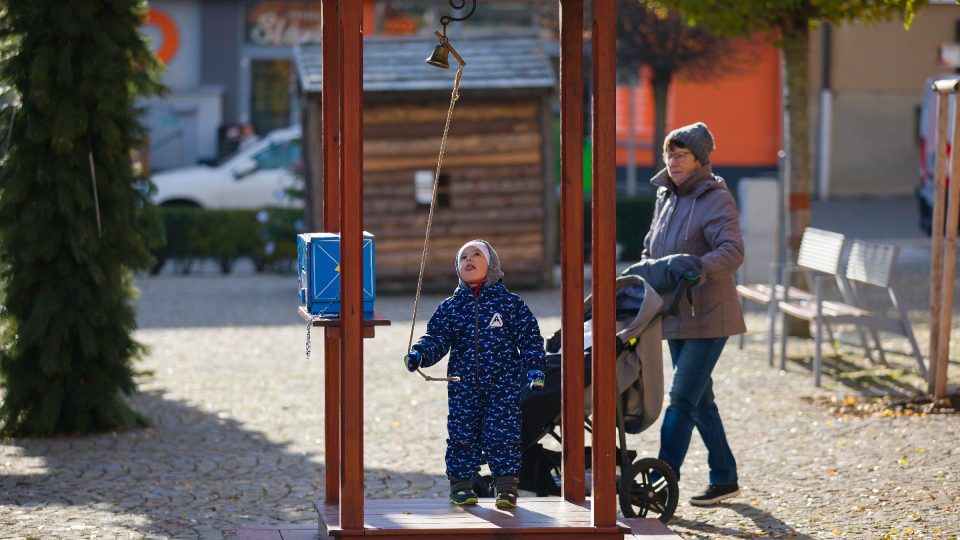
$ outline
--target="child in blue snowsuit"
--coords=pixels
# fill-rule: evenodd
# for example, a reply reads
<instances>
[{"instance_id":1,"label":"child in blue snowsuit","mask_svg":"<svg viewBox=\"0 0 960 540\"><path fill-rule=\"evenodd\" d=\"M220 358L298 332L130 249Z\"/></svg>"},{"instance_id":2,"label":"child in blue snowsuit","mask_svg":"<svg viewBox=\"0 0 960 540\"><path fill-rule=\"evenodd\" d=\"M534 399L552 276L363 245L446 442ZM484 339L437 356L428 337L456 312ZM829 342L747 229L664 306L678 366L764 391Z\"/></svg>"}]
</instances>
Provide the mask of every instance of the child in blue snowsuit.
<instances>
[{"instance_id":1,"label":"child in blue snowsuit","mask_svg":"<svg viewBox=\"0 0 960 540\"><path fill-rule=\"evenodd\" d=\"M459 377L459 381L448 384L449 413L447 427L446 473L451 483L450 502L460 506L476 504L479 500L471 485L484 456L495 479L497 508L516 508L521 452L521 424L520 395L523 384L536 391L543 388L544 347L537 320L521 298L509 292L502 282L503 275L498 255L485 240L472 240L458 250L456 265L459 284L453 295L443 301L429 321L426 334L420 338L405 357L405 365L410 372L436 364L449 352L448 377Z\"/></svg>"}]
</instances>

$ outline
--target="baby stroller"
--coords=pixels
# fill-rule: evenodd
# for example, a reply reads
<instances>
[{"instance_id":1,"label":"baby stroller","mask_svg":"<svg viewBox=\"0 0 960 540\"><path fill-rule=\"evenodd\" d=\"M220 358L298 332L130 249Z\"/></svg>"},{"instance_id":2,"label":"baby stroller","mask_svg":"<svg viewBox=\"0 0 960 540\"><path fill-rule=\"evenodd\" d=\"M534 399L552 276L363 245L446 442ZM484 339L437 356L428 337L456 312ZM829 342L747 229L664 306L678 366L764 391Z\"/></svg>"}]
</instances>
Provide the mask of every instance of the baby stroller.
<instances>
[{"instance_id":1,"label":"baby stroller","mask_svg":"<svg viewBox=\"0 0 960 540\"><path fill-rule=\"evenodd\" d=\"M665 523L672 517L678 503L679 491L675 473L667 463L652 457L637 459L637 452L627 447L626 434L639 434L656 421L661 412L664 392L661 328L662 317L676 313L678 302L698 280L699 272L679 275L672 279L661 279L667 273L654 277L664 295L672 295L668 307L663 309L664 299L642 275L653 277L646 267L637 271L633 266L625 272L641 275L623 275L616 279L617 333L617 385L620 398L617 402L618 449L616 463L620 471L617 488L621 512L626 517L655 517ZM560 350L560 330L547 341L547 359L545 389L540 392L525 391L521 398L523 449L519 488L535 492L538 496L559 495L561 453L544 448L539 442L548 434L560 443L561 385L562 354ZM584 301L585 313L584 334L585 430L591 431L591 391L592 333L590 316L591 300L589 296ZM584 453L588 469L591 461L589 446Z\"/></svg>"}]
</instances>

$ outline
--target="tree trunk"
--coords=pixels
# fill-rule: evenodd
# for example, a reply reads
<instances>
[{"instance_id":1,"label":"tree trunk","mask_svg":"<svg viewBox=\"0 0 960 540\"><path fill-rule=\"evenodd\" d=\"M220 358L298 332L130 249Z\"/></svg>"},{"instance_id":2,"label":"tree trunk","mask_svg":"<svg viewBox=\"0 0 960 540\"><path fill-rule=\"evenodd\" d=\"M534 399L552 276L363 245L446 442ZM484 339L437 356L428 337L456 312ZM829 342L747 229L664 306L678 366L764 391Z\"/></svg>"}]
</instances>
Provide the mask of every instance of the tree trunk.
<instances>
[{"instance_id":1,"label":"tree trunk","mask_svg":"<svg viewBox=\"0 0 960 540\"><path fill-rule=\"evenodd\" d=\"M795 260L804 229L810 224L810 189L811 167L810 130L808 111L808 77L809 25L807 19L787 21L782 29L783 113L786 158L784 175L786 200L784 206L787 216L784 224L787 238L787 261ZM810 337L809 324L804 321L789 319L788 335ZM809 289L801 273L793 273L792 284L801 288Z\"/></svg>"},{"instance_id":2,"label":"tree trunk","mask_svg":"<svg viewBox=\"0 0 960 540\"><path fill-rule=\"evenodd\" d=\"M653 165L655 173L664 167L662 153L662 144L666 134L666 118L668 103L668 92L672 77L672 72L669 70L657 70L653 70L652 83L654 99L654 111L653 156Z\"/></svg>"}]
</instances>

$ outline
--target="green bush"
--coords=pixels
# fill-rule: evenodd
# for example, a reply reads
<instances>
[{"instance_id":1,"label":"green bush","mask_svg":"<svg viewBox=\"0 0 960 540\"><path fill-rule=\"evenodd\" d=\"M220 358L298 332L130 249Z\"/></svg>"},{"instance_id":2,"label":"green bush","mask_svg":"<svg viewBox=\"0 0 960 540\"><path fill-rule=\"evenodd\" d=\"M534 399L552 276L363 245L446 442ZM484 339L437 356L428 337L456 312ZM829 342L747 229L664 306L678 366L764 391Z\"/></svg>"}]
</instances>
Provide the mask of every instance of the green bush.
<instances>
[{"instance_id":1,"label":"green bush","mask_svg":"<svg viewBox=\"0 0 960 540\"><path fill-rule=\"evenodd\" d=\"M290 265L296 256L296 234L303 231L303 211L297 209L265 208L257 210L213 210L185 207L159 207L158 214L163 225L166 241L162 247L155 249L153 254L157 261L152 273L158 273L167 261L174 260L180 272L189 273L195 260L212 259L217 261L223 274L231 272L237 259L251 257L258 272L279 267L284 264Z\"/></svg>"}]
</instances>

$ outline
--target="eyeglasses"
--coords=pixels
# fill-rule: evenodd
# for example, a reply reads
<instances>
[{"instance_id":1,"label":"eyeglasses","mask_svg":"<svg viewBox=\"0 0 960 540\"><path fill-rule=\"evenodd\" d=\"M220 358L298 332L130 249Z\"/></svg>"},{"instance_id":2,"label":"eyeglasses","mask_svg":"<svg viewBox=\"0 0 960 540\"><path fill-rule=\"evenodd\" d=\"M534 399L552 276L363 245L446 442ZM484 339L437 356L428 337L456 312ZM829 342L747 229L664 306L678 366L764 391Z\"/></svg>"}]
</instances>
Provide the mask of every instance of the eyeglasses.
<instances>
[{"instance_id":1,"label":"eyeglasses","mask_svg":"<svg viewBox=\"0 0 960 540\"><path fill-rule=\"evenodd\" d=\"M692 152L678 152L676 153L664 153L663 156L664 162L677 161L675 162L681 163L685 161L687 157L692 156Z\"/></svg>"}]
</instances>

